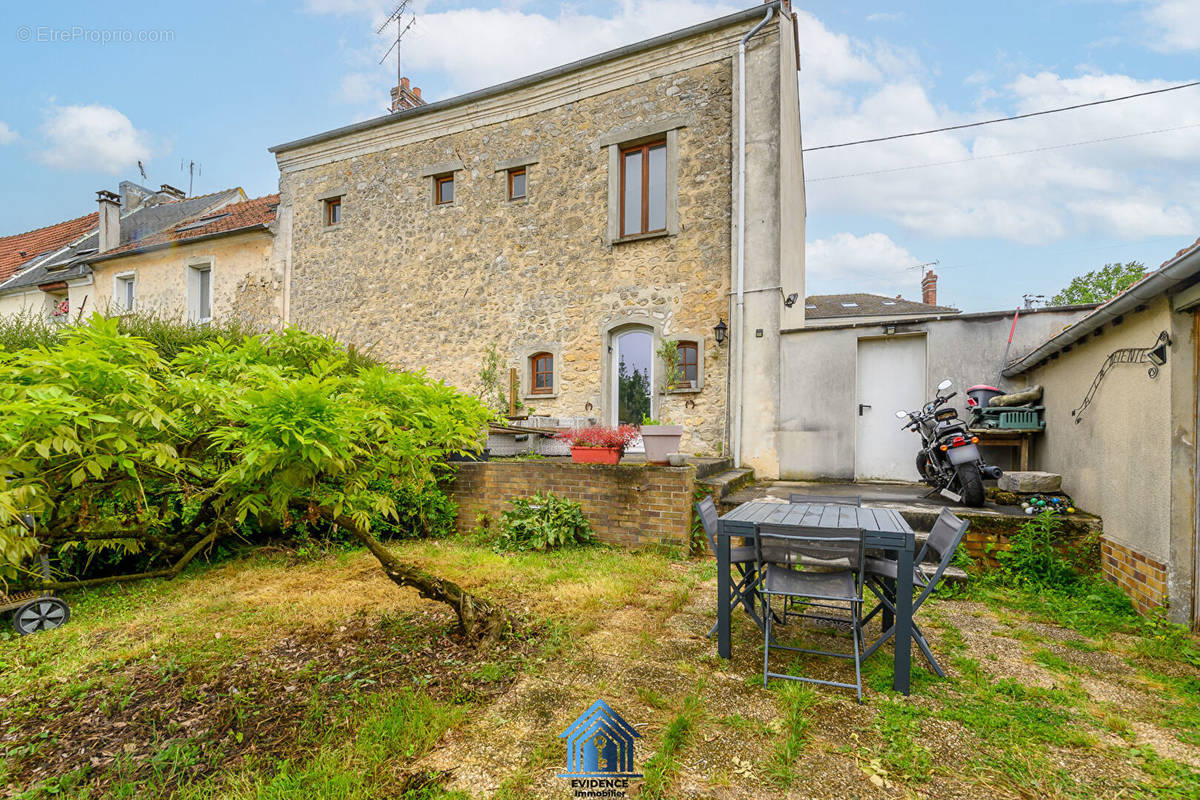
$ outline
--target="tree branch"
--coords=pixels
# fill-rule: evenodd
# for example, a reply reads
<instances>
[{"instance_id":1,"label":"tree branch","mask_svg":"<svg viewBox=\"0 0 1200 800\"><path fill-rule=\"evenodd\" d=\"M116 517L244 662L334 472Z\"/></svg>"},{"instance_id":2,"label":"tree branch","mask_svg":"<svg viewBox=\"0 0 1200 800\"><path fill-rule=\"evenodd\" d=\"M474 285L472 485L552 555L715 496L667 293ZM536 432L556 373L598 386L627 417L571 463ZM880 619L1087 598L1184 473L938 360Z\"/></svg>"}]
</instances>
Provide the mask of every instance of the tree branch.
<instances>
[{"instance_id":1,"label":"tree branch","mask_svg":"<svg viewBox=\"0 0 1200 800\"><path fill-rule=\"evenodd\" d=\"M63 590L83 588L121 582L125 582L150 578L160 578L171 579L179 575L189 562L206 546L214 542L217 538L218 530L215 524L212 529L207 535L197 542L171 567L161 570L126 575L110 576L91 579L72 581L46 581L36 584L36 588L51 590Z\"/></svg>"},{"instance_id":2,"label":"tree branch","mask_svg":"<svg viewBox=\"0 0 1200 800\"><path fill-rule=\"evenodd\" d=\"M455 610L461 631L468 636L478 639L481 644L495 644L510 626L510 618L505 610L489 601L471 594L452 581L438 577L414 565L400 561L375 537L363 529L348 515L334 515L331 510L302 500L294 500L289 505L297 511L306 514L314 507L320 517L347 530L374 555L381 564L386 575L397 585L412 587L424 598L447 604Z\"/></svg>"}]
</instances>

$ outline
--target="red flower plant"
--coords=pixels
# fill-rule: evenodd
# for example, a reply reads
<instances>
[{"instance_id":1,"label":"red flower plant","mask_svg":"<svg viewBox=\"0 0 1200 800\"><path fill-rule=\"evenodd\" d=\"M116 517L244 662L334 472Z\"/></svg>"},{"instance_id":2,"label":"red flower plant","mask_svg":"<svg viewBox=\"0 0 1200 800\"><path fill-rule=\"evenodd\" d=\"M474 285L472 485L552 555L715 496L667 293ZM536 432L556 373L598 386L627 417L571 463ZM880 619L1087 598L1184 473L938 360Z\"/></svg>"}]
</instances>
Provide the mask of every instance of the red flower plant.
<instances>
[{"instance_id":1,"label":"red flower plant","mask_svg":"<svg viewBox=\"0 0 1200 800\"><path fill-rule=\"evenodd\" d=\"M635 442L640 434L638 428L632 425L622 425L618 427L594 426L575 429L558 434L556 438L574 447L621 448L621 450Z\"/></svg>"}]
</instances>

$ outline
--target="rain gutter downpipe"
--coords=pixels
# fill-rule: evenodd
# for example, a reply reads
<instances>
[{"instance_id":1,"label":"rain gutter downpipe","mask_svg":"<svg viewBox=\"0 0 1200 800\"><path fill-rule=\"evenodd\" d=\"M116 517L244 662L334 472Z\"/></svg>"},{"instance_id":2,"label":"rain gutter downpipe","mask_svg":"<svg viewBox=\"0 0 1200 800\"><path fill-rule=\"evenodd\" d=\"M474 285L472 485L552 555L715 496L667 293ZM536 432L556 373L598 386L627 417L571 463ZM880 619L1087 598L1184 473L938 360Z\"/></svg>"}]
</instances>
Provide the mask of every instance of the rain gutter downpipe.
<instances>
[{"instance_id":1,"label":"rain gutter downpipe","mask_svg":"<svg viewBox=\"0 0 1200 800\"><path fill-rule=\"evenodd\" d=\"M741 466L743 406L744 346L745 333L744 314L745 248L745 230L747 216L745 206L746 155L746 92L745 63L746 43L771 20L775 12L775 5L771 4L763 18L738 42L738 161L737 194L738 218L736 253L736 266L737 270L735 345L737 398L731 436L731 447L735 469Z\"/></svg>"}]
</instances>

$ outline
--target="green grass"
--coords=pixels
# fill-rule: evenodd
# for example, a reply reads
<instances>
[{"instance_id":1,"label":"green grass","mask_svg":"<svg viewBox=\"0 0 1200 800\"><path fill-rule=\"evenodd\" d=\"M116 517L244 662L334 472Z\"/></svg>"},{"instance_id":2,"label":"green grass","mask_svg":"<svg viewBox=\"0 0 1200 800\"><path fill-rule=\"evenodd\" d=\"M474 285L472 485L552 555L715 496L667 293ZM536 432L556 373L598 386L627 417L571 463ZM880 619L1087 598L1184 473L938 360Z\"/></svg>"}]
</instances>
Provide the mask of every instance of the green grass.
<instances>
[{"instance_id":1,"label":"green grass","mask_svg":"<svg viewBox=\"0 0 1200 800\"><path fill-rule=\"evenodd\" d=\"M874 726L883 743L877 756L890 774L908 781L922 782L928 779L933 769L933 758L928 748L922 742L921 721L929 716L929 711L902 698L882 697L875 704L876 717Z\"/></svg>"},{"instance_id":2,"label":"green grass","mask_svg":"<svg viewBox=\"0 0 1200 800\"><path fill-rule=\"evenodd\" d=\"M659 800L672 796L667 793L672 779L679 769L678 754L687 743L690 734L703 714L703 703L701 698L703 682L695 692L684 698L681 709L672 719L665 729L657 750L653 756L645 763L643 770L644 780L640 797L650 800Z\"/></svg>"},{"instance_id":3,"label":"green grass","mask_svg":"<svg viewBox=\"0 0 1200 800\"><path fill-rule=\"evenodd\" d=\"M514 714L523 724L502 728L507 753L520 737L515 763L495 763L493 798L518 800L564 789L553 777L564 761L564 744L555 735L580 708L563 708L557 681L595 674L570 688L617 703L642 732L634 794L654 800L679 797L684 775L737 797L750 786L804 792L812 775L841 771L884 782L899 795L936 795L948 778L979 796L1200 798L1199 774L1144 743L1147 724L1179 740L1178 747L1200 747L1200 673L1192 659L1197 640L1160 619L1142 620L1107 595L1091 603L1094 583L1037 592L984 581L957 592L987 609L940 597L924 610L923 625L950 676L936 679L914 648L911 699L892 694L891 646L863 664L866 705L856 706L852 691L776 680L762 689L760 633L741 618L734 662L716 659L698 597L708 604L714 563L599 546L554 553L495 554L490 548L456 540L400 542L396 552L515 610L521 632L499 652L480 659L458 651L429 676L423 668L390 683L352 658L296 664L288 678L299 686L286 748L258 747L232 767L225 756L254 739L256 722L283 706L259 692L253 669L241 695L221 698L227 718L207 737L165 723L155 730L154 748L95 769L81 759L75 770L20 795L22 800L176 797L185 800L272 800L391 797L413 800L464 800L483 791L454 792L409 771L444 739L480 751L478 723L508 706L489 704L507 685L557 687ZM369 616L368 638L381 654L371 662L396 669L437 649L450 619L377 575L375 562L361 552L338 552L310 562L260 554L211 567L197 566L175 582L148 582L72 596L73 623L49 635L0 641L0 689L6 718L37 717L48 695L80 709L100 692L99 713L121 717L144 704L147 674L156 692L175 691L188 703L204 703L208 684L239 664L252 663L283 637L317 629L332 636L349 620ZM13 785L25 757L53 758L62 749L52 730L11 745L0 761L0 785ZM1111 682L1161 702L1098 701L1083 689L1097 681ZM779 664L812 673L835 668L820 660L779 658ZM695 629L695 639L672 636L680 651L664 646L664 631L680 631L682 623ZM1032 626L1030 620L1062 625L1085 638ZM825 637L796 623L789 633ZM1114 674L1103 670L1122 659L1130 666ZM109 783L101 792L87 788L100 777ZM655 678L638 683L643 663ZM624 672L605 672L615 658Z\"/></svg>"},{"instance_id":4,"label":"green grass","mask_svg":"<svg viewBox=\"0 0 1200 800\"><path fill-rule=\"evenodd\" d=\"M768 774L777 784L785 788L791 786L796 778L796 770L802 766L801 760L802 754L809 742L810 732L813 722L812 709L818 704L819 698L813 686L790 681L781 681L776 690L784 710L782 738L777 742L767 765Z\"/></svg>"}]
</instances>

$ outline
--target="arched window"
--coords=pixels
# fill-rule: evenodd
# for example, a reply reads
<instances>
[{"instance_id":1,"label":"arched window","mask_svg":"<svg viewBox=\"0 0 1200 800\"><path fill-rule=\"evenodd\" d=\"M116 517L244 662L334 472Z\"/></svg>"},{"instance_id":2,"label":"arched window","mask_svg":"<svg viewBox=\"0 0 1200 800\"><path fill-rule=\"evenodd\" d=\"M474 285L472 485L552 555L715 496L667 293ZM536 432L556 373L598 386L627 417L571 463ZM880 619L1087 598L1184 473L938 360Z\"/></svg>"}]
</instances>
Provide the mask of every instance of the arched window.
<instances>
[{"instance_id":1,"label":"arched window","mask_svg":"<svg viewBox=\"0 0 1200 800\"><path fill-rule=\"evenodd\" d=\"M699 375L699 351L697 341L680 340L677 345L679 378L675 388L682 388L697 387Z\"/></svg>"},{"instance_id":2,"label":"arched window","mask_svg":"<svg viewBox=\"0 0 1200 800\"><path fill-rule=\"evenodd\" d=\"M540 352L530 357L531 394L552 394L554 390L553 365L553 354L546 352Z\"/></svg>"}]
</instances>

